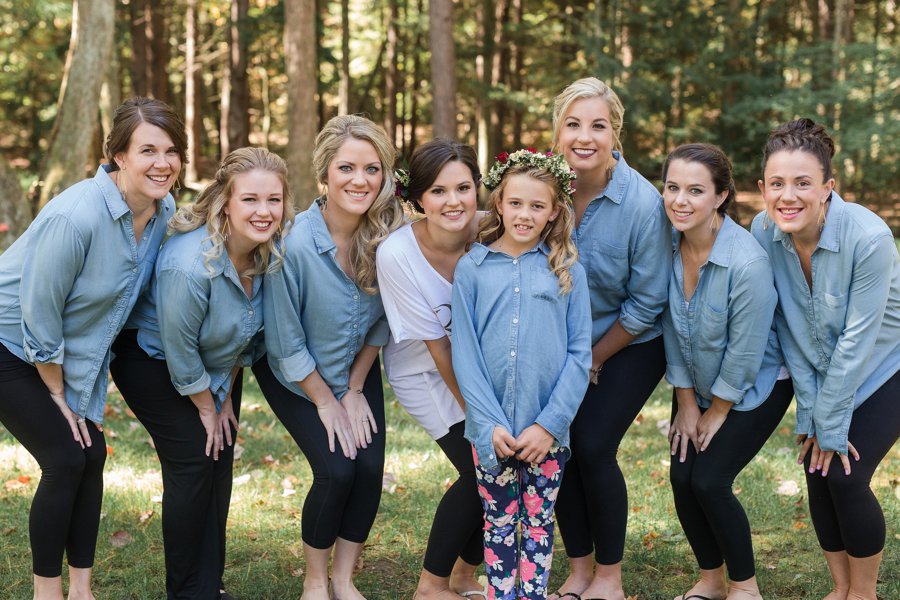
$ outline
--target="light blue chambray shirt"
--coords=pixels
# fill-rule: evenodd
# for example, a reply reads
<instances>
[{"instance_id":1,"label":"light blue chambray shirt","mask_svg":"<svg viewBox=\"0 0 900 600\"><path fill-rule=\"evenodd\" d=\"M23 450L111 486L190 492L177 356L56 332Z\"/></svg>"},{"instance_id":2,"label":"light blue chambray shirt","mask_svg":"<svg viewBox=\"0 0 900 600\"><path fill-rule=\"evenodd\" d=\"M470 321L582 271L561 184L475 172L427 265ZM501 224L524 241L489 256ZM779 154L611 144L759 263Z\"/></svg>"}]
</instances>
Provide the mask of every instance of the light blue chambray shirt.
<instances>
[{"instance_id":1,"label":"light blue chambray shirt","mask_svg":"<svg viewBox=\"0 0 900 600\"><path fill-rule=\"evenodd\" d=\"M579 260L587 272L592 318L592 345L596 343L618 319L627 332L637 337L632 343L646 342L659 336L662 331L660 317L667 305L667 290L672 259L671 246L671 228L665 213L661 196L654 186L628 165L617 151L612 154L618 161L611 179L603 193L589 203L573 236L579 251Z\"/></svg>"},{"instance_id":2,"label":"light blue chambray shirt","mask_svg":"<svg viewBox=\"0 0 900 600\"><path fill-rule=\"evenodd\" d=\"M679 243L682 234L673 230L673 267L669 284L669 306L663 318L663 332L667 361L666 380L676 388L693 388L699 406L709 408L713 396L734 403L733 410L746 411L756 408L766 400L774 387L783 362L773 323L777 297L768 256L749 232L726 215L706 262L701 266L696 289L688 302L684 295L684 272Z\"/></svg>"},{"instance_id":3,"label":"light blue chambray shirt","mask_svg":"<svg viewBox=\"0 0 900 600\"><path fill-rule=\"evenodd\" d=\"M125 327L138 329L138 344L153 358L166 361L173 385L180 394L187 396L210 389L218 411L230 390L232 368L252 366L254 359L263 355L261 338L263 305L262 276L254 276L251 298L246 295L237 272L226 252L207 263L203 253L211 247L206 225L189 232L174 235L163 245L149 289L140 299Z\"/></svg>"},{"instance_id":4,"label":"light blue chambray shirt","mask_svg":"<svg viewBox=\"0 0 900 600\"><path fill-rule=\"evenodd\" d=\"M824 228L811 258L812 292L808 286L790 235L783 233L774 223L764 228L764 212L756 216L751 231L770 256L779 298L775 324L786 362L792 376L797 404L797 433L815 435L822 450L846 452L852 412L900 369L900 260L890 229L879 216L859 205L846 202L833 191Z\"/></svg>"},{"instance_id":5,"label":"light blue chambray shirt","mask_svg":"<svg viewBox=\"0 0 900 600\"><path fill-rule=\"evenodd\" d=\"M390 334L380 295L365 294L341 269L335 257L336 248L317 203L313 203L311 207L297 216L291 231L285 238L285 260L283 268L276 273L266 275L264 301L265 342L270 366L279 382L292 392L308 398L298 384L316 370L339 401L347 391L351 365L364 345L381 347L387 343Z\"/></svg>"},{"instance_id":6,"label":"light blue chambray shirt","mask_svg":"<svg viewBox=\"0 0 900 600\"><path fill-rule=\"evenodd\" d=\"M166 229L166 221L174 212L174 202L170 194L157 203L157 211L146 226L139 245L135 240L131 211L103 164L94 177L69 187L45 206L25 232L0 258L0 342L19 358L32 363L54 363L63 365L66 402L75 413L97 423L102 422L106 398L111 344L122 328L149 279Z\"/></svg>"},{"instance_id":7,"label":"light blue chambray shirt","mask_svg":"<svg viewBox=\"0 0 900 600\"><path fill-rule=\"evenodd\" d=\"M476 243L456 266L452 295L453 332L452 363L466 406L465 437L474 444L480 465L490 469L498 464L492 441L494 426L502 426L515 437L532 424L539 424L555 437L561 447L568 447L570 424L580 405L588 384L591 363L590 330L590 305L584 269L577 263L570 269L574 286L569 294L561 296L557 277L549 269L546 245L542 244L516 258Z\"/></svg>"}]
</instances>

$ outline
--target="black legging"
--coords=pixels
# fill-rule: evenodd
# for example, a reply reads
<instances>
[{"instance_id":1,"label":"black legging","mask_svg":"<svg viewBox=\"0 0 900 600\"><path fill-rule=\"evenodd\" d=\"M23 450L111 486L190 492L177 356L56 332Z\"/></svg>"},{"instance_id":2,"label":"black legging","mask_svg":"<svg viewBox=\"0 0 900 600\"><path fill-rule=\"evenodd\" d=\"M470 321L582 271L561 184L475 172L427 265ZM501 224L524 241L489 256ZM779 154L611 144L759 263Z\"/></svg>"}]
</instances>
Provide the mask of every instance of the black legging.
<instances>
[{"instance_id":1,"label":"black legging","mask_svg":"<svg viewBox=\"0 0 900 600\"><path fill-rule=\"evenodd\" d=\"M33 499L29 519L29 527L34 574L43 577L61 577L64 550L69 565L76 568L93 567L103 494L103 470L107 454L104 435L89 421L87 427L92 445L83 449L73 438L71 428L54 402L35 367L21 360L0 343L0 421L37 461L41 469L41 478Z\"/></svg>"},{"instance_id":2,"label":"black legging","mask_svg":"<svg viewBox=\"0 0 900 600\"><path fill-rule=\"evenodd\" d=\"M586 556L593 550L598 564L611 565L621 562L624 552L628 508L626 483L616 457L621 440L662 377L666 365L662 336L646 342L627 346L608 360L600 373L597 385L589 385L583 401L572 424L570 434L572 455L567 464L556 505L556 516L568 556L574 558Z\"/></svg>"},{"instance_id":3,"label":"black legging","mask_svg":"<svg viewBox=\"0 0 900 600\"><path fill-rule=\"evenodd\" d=\"M114 356L110 369L117 386L127 404L150 434L160 460L163 484L162 523L166 572L167 599L218 600L225 566L226 526L231 496L234 447L226 444L217 461L205 454L207 436L196 407L189 397L182 396L174 387L165 361L151 358L137 345L136 330L124 330L113 345ZM239 415L243 377L238 374L231 394L235 415ZM232 429L233 441L236 432Z\"/></svg>"},{"instance_id":4,"label":"black legging","mask_svg":"<svg viewBox=\"0 0 900 600\"><path fill-rule=\"evenodd\" d=\"M701 569L709 570L719 568L725 562L731 581L741 582L755 576L755 568L750 525L742 506L731 490L735 477L761 449L786 412L793 397L793 388L790 380L777 381L772 392L763 404L750 411L731 411L706 450L698 454L689 442L685 463L679 462L678 455L671 457L670 476L678 517ZM677 412L677 402L673 394L672 419Z\"/></svg>"},{"instance_id":5,"label":"black legging","mask_svg":"<svg viewBox=\"0 0 900 600\"><path fill-rule=\"evenodd\" d=\"M358 450L356 460L345 458L337 441L334 453L330 451L325 429L312 402L288 390L276 379L269 366L267 357L263 357L253 367L259 386L275 414L291 435L307 459L313 472L313 482L304 502L302 514L302 540L315 549L329 549L338 537L354 543L363 543L367 539L379 506L383 481L385 446L385 426L384 399L379 359L375 360L365 380L363 391L375 419L378 431L367 448Z\"/></svg>"},{"instance_id":6,"label":"black legging","mask_svg":"<svg viewBox=\"0 0 900 600\"><path fill-rule=\"evenodd\" d=\"M850 459L851 475L845 475L839 457L834 455L827 477L822 477L820 472L809 474L810 453L804 462L809 498L810 513L819 542L823 550L830 552L846 551L850 557L863 558L879 554L884 548L886 533L885 519L879 503L870 486L872 476L880 463L900 436L900 371L898 371L861 405L853 412L848 438L859 454L860 460Z\"/></svg>"},{"instance_id":7,"label":"black legging","mask_svg":"<svg viewBox=\"0 0 900 600\"><path fill-rule=\"evenodd\" d=\"M436 441L458 472L458 478L445 492L435 513L422 566L429 572L439 577L449 577L456 559L460 558L470 565L479 565L483 560L483 541L484 513L478 493L471 445L464 437L465 421L452 425L448 433Z\"/></svg>"}]
</instances>

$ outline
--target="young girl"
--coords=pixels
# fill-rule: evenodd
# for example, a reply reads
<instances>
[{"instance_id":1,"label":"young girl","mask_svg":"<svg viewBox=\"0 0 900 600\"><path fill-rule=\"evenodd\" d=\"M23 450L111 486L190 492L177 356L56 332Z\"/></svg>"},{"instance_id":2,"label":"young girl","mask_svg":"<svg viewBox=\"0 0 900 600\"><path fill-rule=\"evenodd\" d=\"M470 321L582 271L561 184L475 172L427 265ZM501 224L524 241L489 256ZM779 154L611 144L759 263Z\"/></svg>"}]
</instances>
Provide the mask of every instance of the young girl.
<instances>
[{"instance_id":1,"label":"young girl","mask_svg":"<svg viewBox=\"0 0 900 600\"><path fill-rule=\"evenodd\" d=\"M490 599L545 599L552 554L553 508L567 457L570 425L587 387L590 367L590 310L585 272L579 264L571 238L573 219L571 204L573 174L562 157L521 150L509 155L501 154L484 182L492 190L489 215L472 250L460 260L455 272L452 300L454 320L452 363L466 406L466 438L473 443L479 492L485 512L484 545ZM519 523L523 526L521 543L515 543Z\"/></svg>"}]
</instances>

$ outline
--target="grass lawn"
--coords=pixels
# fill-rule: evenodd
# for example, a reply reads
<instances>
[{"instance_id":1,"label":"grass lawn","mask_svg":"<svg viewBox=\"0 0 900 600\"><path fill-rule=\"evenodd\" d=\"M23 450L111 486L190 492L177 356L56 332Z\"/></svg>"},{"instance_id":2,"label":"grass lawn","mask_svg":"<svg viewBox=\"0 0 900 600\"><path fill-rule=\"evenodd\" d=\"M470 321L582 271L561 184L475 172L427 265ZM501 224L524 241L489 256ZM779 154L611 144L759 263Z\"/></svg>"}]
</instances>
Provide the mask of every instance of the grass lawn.
<instances>
[{"instance_id":1,"label":"grass lawn","mask_svg":"<svg viewBox=\"0 0 900 600\"><path fill-rule=\"evenodd\" d=\"M241 455L235 466L235 485L230 516L226 584L233 595L244 600L299 598L302 586L303 561L300 534L301 503L311 478L307 464L258 391L248 373L242 412ZM109 453L105 474L106 488L95 569L95 591L99 600L164 598L164 576L160 518L161 481L158 461L144 429L128 413L119 395L111 394L106 425ZM388 392L388 444L384 493L378 517L364 554L358 585L370 600L411 599L434 508L454 471L425 433L416 426ZM630 488L629 523L624 572L627 593L642 600L671 599L688 588L696 574L696 565L676 517L667 477L669 458L662 429L668 419L670 391L662 383L627 435L619 456ZM791 410L770 441L735 483L753 526L759 578L767 599L822 598L831 583L808 516L803 475L796 463ZM30 599L31 586L27 509L40 474L34 460L0 427L0 599ZM884 508L888 524L888 538L879 591L881 599L900 599L900 451L896 447L877 473L872 485ZM555 588L565 577L565 557L558 543L552 582Z\"/></svg>"}]
</instances>

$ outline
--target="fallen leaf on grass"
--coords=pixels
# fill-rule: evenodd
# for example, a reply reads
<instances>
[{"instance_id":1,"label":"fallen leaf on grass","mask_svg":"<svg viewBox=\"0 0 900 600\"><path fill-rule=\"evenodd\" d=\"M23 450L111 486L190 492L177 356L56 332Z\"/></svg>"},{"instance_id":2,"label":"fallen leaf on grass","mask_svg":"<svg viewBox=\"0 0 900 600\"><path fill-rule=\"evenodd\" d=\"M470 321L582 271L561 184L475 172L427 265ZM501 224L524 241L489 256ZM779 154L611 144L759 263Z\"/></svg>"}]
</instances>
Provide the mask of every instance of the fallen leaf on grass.
<instances>
[{"instance_id":1,"label":"fallen leaf on grass","mask_svg":"<svg viewBox=\"0 0 900 600\"><path fill-rule=\"evenodd\" d=\"M241 457L244 451L244 447L239 443L235 443L234 452L233 454L234 460L240 460Z\"/></svg>"},{"instance_id":2,"label":"fallen leaf on grass","mask_svg":"<svg viewBox=\"0 0 900 600\"><path fill-rule=\"evenodd\" d=\"M24 483L18 479L13 479L6 481L4 485L5 489L11 491L20 489L26 487L28 483Z\"/></svg>"},{"instance_id":3,"label":"fallen leaf on grass","mask_svg":"<svg viewBox=\"0 0 900 600\"><path fill-rule=\"evenodd\" d=\"M130 408L126 407L125 410L125 414L131 418L133 419L137 419L137 418L135 414Z\"/></svg>"},{"instance_id":4,"label":"fallen leaf on grass","mask_svg":"<svg viewBox=\"0 0 900 600\"><path fill-rule=\"evenodd\" d=\"M111 445L107 445L106 448L106 452L108 457L109 457L113 456L114 452L114 450L112 446Z\"/></svg>"},{"instance_id":5,"label":"fallen leaf on grass","mask_svg":"<svg viewBox=\"0 0 900 600\"><path fill-rule=\"evenodd\" d=\"M303 568L299 566L295 568L290 570L290 575L295 578L300 577L304 574Z\"/></svg>"},{"instance_id":6,"label":"fallen leaf on grass","mask_svg":"<svg viewBox=\"0 0 900 600\"><path fill-rule=\"evenodd\" d=\"M139 514L139 522L143 524L150 520L150 519L154 514L154 510L150 509L143 512Z\"/></svg>"},{"instance_id":7,"label":"fallen leaf on grass","mask_svg":"<svg viewBox=\"0 0 900 600\"><path fill-rule=\"evenodd\" d=\"M654 546L654 539L660 536L656 531L652 530L643 536L642 541L642 545L648 550L652 550Z\"/></svg>"},{"instance_id":8,"label":"fallen leaf on grass","mask_svg":"<svg viewBox=\"0 0 900 600\"><path fill-rule=\"evenodd\" d=\"M268 465L277 464L278 461L275 460L272 455L266 455L263 459L263 463Z\"/></svg>"},{"instance_id":9,"label":"fallen leaf on grass","mask_svg":"<svg viewBox=\"0 0 900 600\"><path fill-rule=\"evenodd\" d=\"M805 523L801 521L797 521L793 523L792 527L794 530L798 530L803 529L808 527L809 526Z\"/></svg>"},{"instance_id":10,"label":"fallen leaf on grass","mask_svg":"<svg viewBox=\"0 0 900 600\"><path fill-rule=\"evenodd\" d=\"M136 421L132 421L130 422L129 423L129 431L132 432L139 428L140 424Z\"/></svg>"},{"instance_id":11,"label":"fallen leaf on grass","mask_svg":"<svg viewBox=\"0 0 900 600\"><path fill-rule=\"evenodd\" d=\"M111 535L109 541L112 546L117 548L121 548L130 544L134 541L132 535L126 531L122 530L118 530Z\"/></svg>"},{"instance_id":12,"label":"fallen leaf on grass","mask_svg":"<svg viewBox=\"0 0 900 600\"><path fill-rule=\"evenodd\" d=\"M115 439L119 437L117 433L109 427L105 427L107 428L104 428L104 433L106 437L110 438Z\"/></svg>"},{"instance_id":13,"label":"fallen leaf on grass","mask_svg":"<svg viewBox=\"0 0 900 600\"><path fill-rule=\"evenodd\" d=\"M233 479L233 485L238 486L242 485L250 481L252 475L248 474L244 474L237 477Z\"/></svg>"},{"instance_id":14,"label":"fallen leaf on grass","mask_svg":"<svg viewBox=\"0 0 900 600\"><path fill-rule=\"evenodd\" d=\"M31 481L31 477L27 475L21 475L17 477L17 481L18 481L23 484L27 484Z\"/></svg>"},{"instance_id":15,"label":"fallen leaf on grass","mask_svg":"<svg viewBox=\"0 0 900 600\"><path fill-rule=\"evenodd\" d=\"M664 436L668 437L668 434L670 423L669 419L661 419L656 421L656 426L659 432Z\"/></svg>"},{"instance_id":16,"label":"fallen leaf on grass","mask_svg":"<svg viewBox=\"0 0 900 600\"><path fill-rule=\"evenodd\" d=\"M794 480L783 480L775 492L779 495L786 496L792 496L798 494L800 490L798 483Z\"/></svg>"},{"instance_id":17,"label":"fallen leaf on grass","mask_svg":"<svg viewBox=\"0 0 900 600\"><path fill-rule=\"evenodd\" d=\"M162 501L162 496L160 495L155 495L151 497L151 502L154 503L161 503Z\"/></svg>"},{"instance_id":18,"label":"fallen leaf on grass","mask_svg":"<svg viewBox=\"0 0 900 600\"><path fill-rule=\"evenodd\" d=\"M296 490L292 489L284 489L282 493L282 497L289 497L296 494Z\"/></svg>"}]
</instances>

